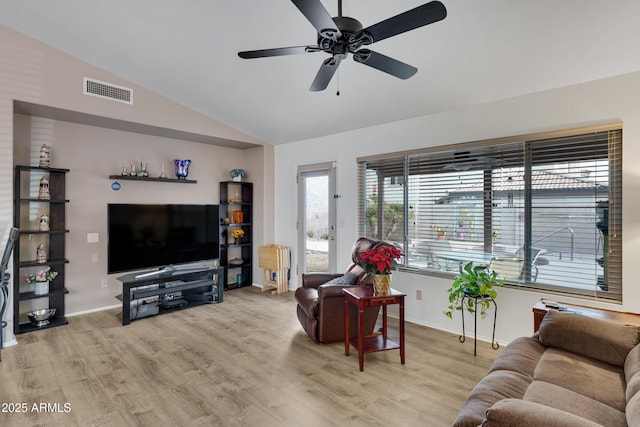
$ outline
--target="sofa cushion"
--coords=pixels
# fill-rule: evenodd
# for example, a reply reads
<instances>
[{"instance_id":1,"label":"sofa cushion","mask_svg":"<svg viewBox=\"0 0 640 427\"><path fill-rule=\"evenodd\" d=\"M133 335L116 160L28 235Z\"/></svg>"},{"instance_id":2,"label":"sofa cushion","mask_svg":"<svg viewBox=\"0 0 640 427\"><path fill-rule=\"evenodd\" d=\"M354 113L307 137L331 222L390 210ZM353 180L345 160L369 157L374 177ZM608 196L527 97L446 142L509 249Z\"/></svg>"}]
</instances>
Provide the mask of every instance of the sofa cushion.
<instances>
[{"instance_id":1,"label":"sofa cushion","mask_svg":"<svg viewBox=\"0 0 640 427\"><path fill-rule=\"evenodd\" d=\"M627 401L631 400L632 397L640 392L640 343L630 351L626 359L624 368L627 385L626 396Z\"/></svg>"},{"instance_id":2,"label":"sofa cushion","mask_svg":"<svg viewBox=\"0 0 640 427\"><path fill-rule=\"evenodd\" d=\"M558 348L590 357L594 359L622 367L629 352L640 341L640 327L623 325L577 314L560 312L550 310L544 317L541 323L539 331L539 340L544 345Z\"/></svg>"},{"instance_id":3,"label":"sofa cushion","mask_svg":"<svg viewBox=\"0 0 640 427\"><path fill-rule=\"evenodd\" d=\"M630 351L625 362L625 374L627 382L626 394L627 404L626 408L627 422L629 426L640 427L640 343Z\"/></svg>"},{"instance_id":4,"label":"sofa cushion","mask_svg":"<svg viewBox=\"0 0 640 427\"><path fill-rule=\"evenodd\" d=\"M494 361L489 371L500 370L506 370L520 373L532 378L536 367L539 361L546 349L538 340L530 337L520 337L511 342Z\"/></svg>"},{"instance_id":5,"label":"sofa cushion","mask_svg":"<svg viewBox=\"0 0 640 427\"><path fill-rule=\"evenodd\" d=\"M634 397L628 402L626 409L626 413L627 423L629 427L640 427L640 393L636 393Z\"/></svg>"},{"instance_id":6,"label":"sofa cushion","mask_svg":"<svg viewBox=\"0 0 640 427\"><path fill-rule=\"evenodd\" d=\"M474 427L480 425L485 417L485 411L495 403L503 399L510 398L522 398L531 381L530 377L520 373L503 370L496 370L491 372L476 385L468 395L466 403L455 421L454 427Z\"/></svg>"},{"instance_id":7,"label":"sofa cushion","mask_svg":"<svg viewBox=\"0 0 640 427\"><path fill-rule=\"evenodd\" d=\"M625 378L623 368L555 348L548 348L540 360L534 374L534 380L543 381L559 386L608 405L620 411L624 412L626 404L625 393Z\"/></svg>"},{"instance_id":8,"label":"sofa cushion","mask_svg":"<svg viewBox=\"0 0 640 427\"><path fill-rule=\"evenodd\" d=\"M626 417L624 412L591 398L557 385L541 381L534 380L528 388L524 396L524 400L555 408L587 419L605 426L624 426L626 423ZM600 386L595 383L594 388Z\"/></svg>"},{"instance_id":9,"label":"sofa cushion","mask_svg":"<svg viewBox=\"0 0 640 427\"><path fill-rule=\"evenodd\" d=\"M549 427L601 427L601 425L567 412L532 402L518 399L505 399L498 402L488 409L486 413L486 419L481 426L487 426L498 427L502 426L507 427L538 427L542 426Z\"/></svg>"}]
</instances>

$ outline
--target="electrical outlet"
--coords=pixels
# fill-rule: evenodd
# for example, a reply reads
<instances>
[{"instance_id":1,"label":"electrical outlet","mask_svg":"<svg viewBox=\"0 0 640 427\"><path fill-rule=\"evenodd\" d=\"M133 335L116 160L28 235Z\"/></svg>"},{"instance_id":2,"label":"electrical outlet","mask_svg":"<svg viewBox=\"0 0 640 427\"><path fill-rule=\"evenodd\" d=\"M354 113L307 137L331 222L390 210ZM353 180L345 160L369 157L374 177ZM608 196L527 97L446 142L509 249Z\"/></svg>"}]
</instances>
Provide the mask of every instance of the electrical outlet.
<instances>
[{"instance_id":1,"label":"electrical outlet","mask_svg":"<svg viewBox=\"0 0 640 427\"><path fill-rule=\"evenodd\" d=\"M416 290L416 300L420 301L421 299L422 301L422 290Z\"/></svg>"},{"instance_id":2,"label":"electrical outlet","mask_svg":"<svg viewBox=\"0 0 640 427\"><path fill-rule=\"evenodd\" d=\"M108 286L108 279L102 279L101 282L101 288L107 288Z\"/></svg>"}]
</instances>

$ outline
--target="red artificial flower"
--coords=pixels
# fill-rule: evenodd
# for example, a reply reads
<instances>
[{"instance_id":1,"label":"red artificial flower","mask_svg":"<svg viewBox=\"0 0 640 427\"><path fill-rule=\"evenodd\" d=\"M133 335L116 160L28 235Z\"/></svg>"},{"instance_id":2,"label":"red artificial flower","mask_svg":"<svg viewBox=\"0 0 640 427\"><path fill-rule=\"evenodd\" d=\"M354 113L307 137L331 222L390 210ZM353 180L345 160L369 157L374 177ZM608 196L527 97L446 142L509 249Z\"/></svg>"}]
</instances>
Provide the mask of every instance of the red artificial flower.
<instances>
[{"instance_id":1,"label":"red artificial flower","mask_svg":"<svg viewBox=\"0 0 640 427\"><path fill-rule=\"evenodd\" d=\"M404 256L400 250L394 246L388 246L384 245L361 253L359 265L366 271L376 274L390 274L391 270L397 268L397 260Z\"/></svg>"}]
</instances>

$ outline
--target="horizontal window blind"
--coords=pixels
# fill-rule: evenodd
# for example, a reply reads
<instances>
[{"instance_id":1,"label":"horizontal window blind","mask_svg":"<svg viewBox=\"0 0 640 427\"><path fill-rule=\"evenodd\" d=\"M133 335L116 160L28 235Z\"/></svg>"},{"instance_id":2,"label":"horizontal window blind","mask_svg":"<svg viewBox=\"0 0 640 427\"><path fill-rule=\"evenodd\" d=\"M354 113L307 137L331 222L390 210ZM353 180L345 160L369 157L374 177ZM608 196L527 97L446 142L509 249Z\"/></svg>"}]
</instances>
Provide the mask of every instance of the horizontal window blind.
<instances>
[{"instance_id":1,"label":"horizontal window blind","mask_svg":"<svg viewBox=\"0 0 640 427\"><path fill-rule=\"evenodd\" d=\"M541 140L508 142L484 145L472 144L468 147L376 158L359 162L360 234L392 242L404 250L403 267L412 270L455 273L468 261L498 266L498 259L513 259L519 270L502 273L507 282L516 285L589 296L621 302L621 130L607 130Z\"/></svg>"}]
</instances>

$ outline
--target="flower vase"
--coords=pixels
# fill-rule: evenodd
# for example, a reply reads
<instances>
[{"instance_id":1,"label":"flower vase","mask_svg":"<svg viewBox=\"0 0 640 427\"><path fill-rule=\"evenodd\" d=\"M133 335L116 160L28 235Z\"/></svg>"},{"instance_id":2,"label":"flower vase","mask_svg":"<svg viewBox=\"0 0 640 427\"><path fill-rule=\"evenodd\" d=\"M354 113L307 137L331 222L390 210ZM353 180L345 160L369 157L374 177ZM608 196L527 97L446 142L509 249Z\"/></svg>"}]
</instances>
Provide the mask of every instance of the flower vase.
<instances>
[{"instance_id":1,"label":"flower vase","mask_svg":"<svg viewBox=\"0 0 640 427\"><path fill-rule=\"evenodd\" d=\"M234 244L240 244L240 238L234 238Z\"/></svg>"},{"instance_id":2,"label":"flower vase","mask_svg":"<svg viewBox=\"0 0 640 427\"><path fill-rule=\"evenodd\" d=\"M391 274L373 274L374 290L374 295L379 296L384 296L389 295L390 292Z\"/></svg>"},{"instance_id":3,"label":"flower vase","mask_svg":"<svg viewBox=\"0 0 640 427\"><path fill-rule=\"evenodd\" d=\"M182 160L176 159L174 160L175 168L175 173L177 178L181 180L185 180L187 178L189 165L191 164L191 160Z\"/></svg>"},{"instance_id":4,"label":"flower vase","mask_svg":"<svg viewBox=\"0 0 640 427\"><path fill-rule=\"evenodd\" d=\"M47 282L35 282L34 293L36 295L45 295L49 293L49 281L45 281Z\"/></svg>"}]
</instances>

